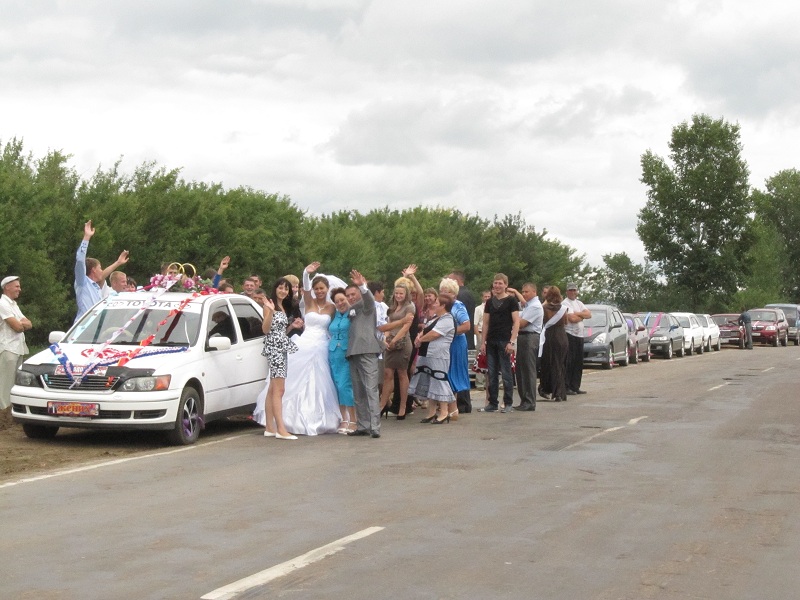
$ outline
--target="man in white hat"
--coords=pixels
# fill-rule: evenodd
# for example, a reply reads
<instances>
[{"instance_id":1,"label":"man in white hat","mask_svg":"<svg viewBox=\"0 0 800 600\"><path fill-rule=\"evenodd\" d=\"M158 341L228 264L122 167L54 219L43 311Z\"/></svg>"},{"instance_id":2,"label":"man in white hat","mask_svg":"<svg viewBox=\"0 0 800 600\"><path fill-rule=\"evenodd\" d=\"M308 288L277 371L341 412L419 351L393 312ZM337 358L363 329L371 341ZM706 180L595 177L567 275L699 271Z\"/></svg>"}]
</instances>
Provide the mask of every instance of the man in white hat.
<instances>
[{"instance_id":1,"label":"man in white hat","mask_svg":"<svg viewBox=\"0 0 800 600\"><path fill-rule=\"evenodd\" d=\"M31 323L22 313L18 306L16 301L21 291L19 276L8 276L1 280L2 296L0 296L0 426L10 424L10 392L15 380L15 373L22 361L23 356L28 353L24 332L32 327Z\"/></svg>"}]
</instances>

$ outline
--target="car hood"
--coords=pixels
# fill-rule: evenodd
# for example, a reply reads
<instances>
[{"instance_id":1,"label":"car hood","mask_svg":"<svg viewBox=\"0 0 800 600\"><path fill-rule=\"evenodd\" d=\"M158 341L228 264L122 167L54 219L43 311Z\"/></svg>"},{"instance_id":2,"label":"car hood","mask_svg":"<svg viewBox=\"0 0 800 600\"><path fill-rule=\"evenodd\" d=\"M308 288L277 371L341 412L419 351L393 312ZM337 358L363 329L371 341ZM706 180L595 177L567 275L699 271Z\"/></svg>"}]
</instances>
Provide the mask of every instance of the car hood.
<instances>
[{"instance_id":1,"label":"car hood","mask_svg":"<svg viewBox=\"0 0 800 600\"><path fill-rule=\"evenodd\" d=\"M64 346L55 345L32 356L24 362L28 365L46 365L79 367L81 369L92 366L99 368L119 365L121 360L127 358L126 366L144 369L152 369L162 372L176 361L180 355L185 355L191 348L180 346L171 347L153 346L110 345L105 347L87 344L69 344Z\"/></svg>"}]
</instances>

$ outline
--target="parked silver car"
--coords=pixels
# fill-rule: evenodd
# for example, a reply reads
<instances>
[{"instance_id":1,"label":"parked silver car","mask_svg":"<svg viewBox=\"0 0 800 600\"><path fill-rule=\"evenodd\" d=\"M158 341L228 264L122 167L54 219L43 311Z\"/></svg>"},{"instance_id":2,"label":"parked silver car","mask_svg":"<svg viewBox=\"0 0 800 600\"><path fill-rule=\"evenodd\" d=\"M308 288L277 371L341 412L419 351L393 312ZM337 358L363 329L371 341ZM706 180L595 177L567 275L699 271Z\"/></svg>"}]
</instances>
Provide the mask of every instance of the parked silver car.
<instances>
[{"instance_id":1,"label":"parked silver car","mask_svg":"<svg viewBox=\"0 0 800 600\"><path fill-rule=\"evenodd\" d=\"M629 365L628 346L627 342L628 334L628 328L622 313L614 306L598 304L590 304L585 306L592 312L592 317L584 321L584 364L599 364L604 368L609 369L616 363L625 366Z\"/></svg>"},{"instance_id":2,"label":"parked silver car","mask_svg":"<svg viewBox=\"0 0 800 600\"><path fill-rule=\"evenodd\" d=\"M709 314L695 314L696 317L703 329L704 343L705 350L709 352L713 349L718 351L721 350L721 339L720 328Z\"/></svg>"}]
</instances>

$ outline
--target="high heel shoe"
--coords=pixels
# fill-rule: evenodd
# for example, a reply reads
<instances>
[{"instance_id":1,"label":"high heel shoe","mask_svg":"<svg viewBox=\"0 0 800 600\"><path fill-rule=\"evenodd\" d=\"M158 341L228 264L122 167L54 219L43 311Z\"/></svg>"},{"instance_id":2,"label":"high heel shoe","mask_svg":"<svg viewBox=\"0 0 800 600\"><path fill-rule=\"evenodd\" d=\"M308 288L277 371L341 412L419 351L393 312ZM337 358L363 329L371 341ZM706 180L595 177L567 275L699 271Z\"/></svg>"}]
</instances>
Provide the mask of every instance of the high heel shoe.
<instances>
[{"instance_id":1,"label":"high heel shoe","mask_svg":"<svg viewBox=\"0 0 800 600\"><path fill-rule=\"evenodd\" d=\"M399 420L404 420L406 419L406 415L397 415L396 419Z\"/></svg>"},{"instance_id":2,"label":"high heel shoe","mask_svg":"<svg viewBox=\"0 0 800 600\"><path fill-rule=\"evenodd\" d=\"M421 423L431 423L436 419L436 415L434 415L429 417L421 419L420 422Z\"/></svg>"},{"instance_id":3,"label":"high heel shoe","mask_svg":"<svg viewBox=\"0 0 800 600\"><path fill-rule=\"evenodd\" d=\"M386 407L381 410L380 415L381 418L386 417L388 420L389 410L389 405L386 406Z\"/></svg>"},{"instance_id":4,"label":"high heel shoe","mask_svg":"<svg viewBox=\"0 0 800 600\"><path fill-rule=\"evenodd\" d=\"M431 423L432 424L440 424L449 423L451 419L450 415L448 414L449 415L442 420L439 420L435 418L434 419Z\"/></svg>"}]
</instances>

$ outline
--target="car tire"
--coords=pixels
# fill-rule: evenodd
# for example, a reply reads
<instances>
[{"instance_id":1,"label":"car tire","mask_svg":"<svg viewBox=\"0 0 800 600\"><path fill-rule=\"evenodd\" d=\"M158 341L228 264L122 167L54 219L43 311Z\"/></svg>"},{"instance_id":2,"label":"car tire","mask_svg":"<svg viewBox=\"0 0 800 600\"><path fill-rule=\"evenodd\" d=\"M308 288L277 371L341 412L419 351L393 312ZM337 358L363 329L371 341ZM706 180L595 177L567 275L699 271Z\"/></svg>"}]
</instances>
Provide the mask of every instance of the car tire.
<instances>
[{"instance_id":1,"label":"car tire","mask_svg":"<svg viewBox=\"0 0 800 600\"><path fill-rule=\"evenodd\" d=\"M642 359L643 362L649 362L651 357L650 347L648 343L647 349L646 347L646 352L643 354Z\"/></svg>"},{"instance_id":2,"label":"car tire","mask_svg":"<svg viewBox=\"0 0 800 600\"><path fill-rule=\"evenodd\" d=\"M682 358L686 356L686 350L684 344L682 340L680 350L676 353L678 357Z\"/></svg>"},{"instance_id":3,"label":"car tire","mask_svg":"<svg viewBox=\"0 0 800 600\"><path fill-rule=\"evenodd\" d=\"M60 427L56 426L51 426L27 423L23 423L22 427L26 437L33 439L52 439L57 433Z\"/></svg>"},{"instance_id":4,"label":"car tire","mask_svg":"<svg viewBox=\"0 0 800 600\"><path fill-rule=\"evenodd\" d=\"M628 349L626 344L624 354L624 358L618 362L622 366L629 366L630 362L630 355ZM613 348L612 350L612 356L613 354Z\"/></svg>"},{"instance_id":5,"label":"car tire","mask_svg":"<svg viewBox=\"0 0 800 600\"><path fill-rule=\"evenodd\" d=\"M773 340L772 345L774 347L778 347L779 345L779 335L776 334L776 335Z\"/></svg>"},{"instance_id":6,"label":"car tire","mask_svg":"<svg viewBox=\"0 0 800 600\"><path fill-rule=\"evenodd\" d=\"M693 340L690 342L688 350L685 350L685 354L689 356L692 356L694 353Z\"/></svg>"},{"instance_id":7,"label":"car tire","mask_svg":"<svg viewBox=\"0 0 800 600\"><path fill-rule=\"evenodd\" d=\"M710 352L712 351L712 347L711 338L710 335L706 343L704 351L706 352Z\"/></svg>"},{"instance_id":8,"label":"car tire","mask_svg":"<svg viewBox=\"0 0 800 600\"><path fill-rule=\"evenodd\" d=\"M637 343L634 348L633 354L629 356L633 364L637 364L639 360L639 348L638 343Z\"/></svg>"},{"instance_id":9,"label":"car tire","mask_svg":"<svg viewBox=\"0 0 800 600\"><path fill-rule=\"evenodd\" d=\"M669 343L665 354L665 359L670 360L673 358L673 348L672 343Z\"/></svg>"},{"instance_id":10,"label":"car tire","mask_svg":"<svg viewBox=\"0 0 800 600\"><path fill-rule=\"evenodd\" d=\"M715 348L716 351L721 351L722 344L721 342L721 338L722 337L718 338Z\"/></svg>"},{"instance_id":11,"label":"car tire","mask_svg":"<svg viewBox=\"0 0 800 600\"><path fill-rule=\"evenodd\" d=\"M608 351L607 354L607 361L602 364L602 368L608 370L612 369L613 363L613 346L611 346Z\"/></svg>"},{"instance_id":12,"label":"car tire","mask_svg":"<svg viewBox=\"0 0 800 600\"><path fill-rule=\"evenodd\" d=\"M169 440L173 445L190 445L195 443L203 426L202 409L202 405L199 392L194 387L185 387L181 395L175 426L168 434Z\"/></svg>"},{"instance_id":13,"label":"car tire","mask_svg":"<svg viewBox=\"0 0 800 600\"><path fill-rule=\"evenodd\" d=\"M796 346L800 346L800 333L795 337L794 341L794 345Z\"/></svg>"}]
</instances>

